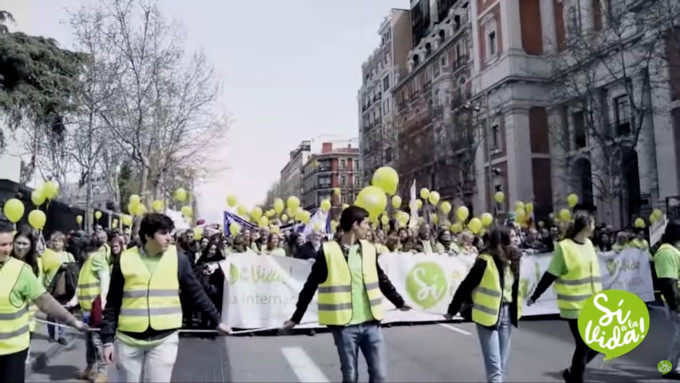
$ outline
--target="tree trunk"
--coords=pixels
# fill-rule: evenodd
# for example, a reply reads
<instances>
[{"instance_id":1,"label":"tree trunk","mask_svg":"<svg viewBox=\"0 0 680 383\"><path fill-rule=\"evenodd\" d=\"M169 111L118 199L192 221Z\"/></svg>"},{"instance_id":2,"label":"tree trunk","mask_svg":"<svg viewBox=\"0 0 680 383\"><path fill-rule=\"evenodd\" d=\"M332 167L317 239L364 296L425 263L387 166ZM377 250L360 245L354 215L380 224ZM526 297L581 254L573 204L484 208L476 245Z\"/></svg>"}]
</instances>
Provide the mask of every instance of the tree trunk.
<instances>
[{"instance_id":1,"label":"tree trunk","mask_svg":"<svg viewBox=\"0 0 680 383\"><path fill-rule=\"evenodd\" d=\"M92 183L91 178L92 180L91 172L87 171L86 174L86 178L85 182L86 186L86 198L85 215L84 220L85 230L88 235L92 233L93 223L93 219L94 217L92 209Z\"/></svg>"}]
</instances>

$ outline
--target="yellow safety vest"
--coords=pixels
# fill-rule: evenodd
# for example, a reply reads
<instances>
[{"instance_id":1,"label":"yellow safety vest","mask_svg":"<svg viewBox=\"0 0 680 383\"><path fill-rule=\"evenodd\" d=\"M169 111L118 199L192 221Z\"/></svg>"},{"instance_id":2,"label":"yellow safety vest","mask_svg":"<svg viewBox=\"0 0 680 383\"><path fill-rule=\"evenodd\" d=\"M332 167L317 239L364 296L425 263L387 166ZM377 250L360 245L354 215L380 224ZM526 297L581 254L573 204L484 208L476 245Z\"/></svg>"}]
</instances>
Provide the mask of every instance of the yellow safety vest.
<instances>
[{"instance_id":1,"label":"yellow safety vest","mask_svg":"<svg viewBox=\"0 0 680 383\"><path fill-rule=\"evenodd\" d=\"M79 273L77 292L79 304L82 309L88 311L92 310L94 300L101 294L100 281L93 269L93 261L97 253L90 253Z\"/></svg>"},{"instance_id":2,"label":"yellow safety vest","mask_svg":"<svg viewBox=\"0 0 680 383\"><path fill-rule=\"evenodd\" d=\"M669 250L676 256L676 258L680 259L680 250L679 250L674 246L667 243L663 243L657 250L654 257L655 258L657 257L655 256L663 251ZM680 290L680 274L678 277L677 285ZM661 295L661 297L662 301L666 302L665 296Z\"/></svg>"},{"instance_id":3,"label":"yellow safety vest","mask_svg":"<svg viewBox=\"0 0 680 383\"><path fill-rule=\"evenodd\" d=\"M125 251L120 258L120 267L125 281L122 304L119 316L118 329L127 332L140 333L145 331L150 327L155 330L166 330L177 329L182 326L182 309L179 294L178 265L178 255L175 247L171 246L162 256L155 271L152 275L141 258L140 250L135 247Z\"/></svg>"},{"instance_id":4,"label":"yellow safety vest","mask_svg":"<svg viewBox=\"0 0 680 383\"><path fill-rule=\"evenodd\" d=\"M352 291L351 287L352 281L351 273L348 262L339 244L335 241L323 243L323 249L328 268L327 279L318 287L318 311L319 323L323 325L335 325L340 326L347 325L352 319L353 312ZM367 241L361 240L361 249L363 280L366 293L368 297L373 318L379 321L383 319L382 296L379 286L378 274L376 265L377 257L375 247Z\"/></svg>"},{"instance_id":5,"label":"yellow safety vest","mask_svg":"<svg viewBox=\"0 0 680 383\"><path fill-rule=\"evenodd\" d=\"M472 313L472 321L483 326L492 326L497 323L499 316L499 312L502 302L503 286L501 286L499 271L492 256L487 254L483 254L478 257L486 261L486 267L480 284L473 290L472 297L473 304ZM521 311L523 298L518 290L518 298L511 303L517 306L517 317L521 319Z\"/></svg>"},{"instance_id":6,"label":"yellow safety vest","mask_svg":"<svg viewBox=\"0 0 680 383\"><path fill-rule=\"evenodd\" d=\"M0 355L8 355L23 351L30 346L29 314L27 302L23 302L19 307L15 307L10 300L10 295L19 278L22 271L26 264L18 259L10 258L0 270Z\"/></svg>"},{"instance_id":7,"label":"yellow safety vest","mask_svg":"<svg viewBox=\"0 0 680 383\"><path fill-rule=\"evenodd\" d=\"M584 246L581 246L569 239L566 239L558 243L561 248L567 270L567 274L562 276L556 280L554 289L556 293L558 306L561 310L580 310L588 298L602 290L601 280L601 276L598 257L589 239L584 251Z\"/></svg>"}]
</instances>

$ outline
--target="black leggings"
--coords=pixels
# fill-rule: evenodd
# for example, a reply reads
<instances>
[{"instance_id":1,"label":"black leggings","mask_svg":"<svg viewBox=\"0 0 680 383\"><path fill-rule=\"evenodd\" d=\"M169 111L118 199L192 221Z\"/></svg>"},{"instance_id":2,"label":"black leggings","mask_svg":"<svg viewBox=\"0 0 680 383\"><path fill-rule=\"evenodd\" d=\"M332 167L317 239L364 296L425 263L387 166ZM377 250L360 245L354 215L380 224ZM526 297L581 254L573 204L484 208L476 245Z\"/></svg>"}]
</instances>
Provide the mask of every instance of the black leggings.
<instances>
[{"instance_id":1,"label":"black leggings","mask_svg":"<svg viewBox=\"0 0 680 383\"><path fill-rule=\"evenodd\" d=\"M5 355L0 355L0 382L24 383L25 379L25 375L26 361L28 353L28 348L16 353Z\"/></svg>"},{"instance_id":2,"label":"black leggings","mask_svg":"<svg viewBox=\"0 0 680 383\"><path fill-rule=\"evenodd\" d=\"M578 329L578 321L575 319L567 319L567 321L575 343L575 348L570 369L571 381L573 383L584 383L584 372L588 363L598 355L598 352L592 349L586 345L581 336Z\"/></svg>"}]
</instances>

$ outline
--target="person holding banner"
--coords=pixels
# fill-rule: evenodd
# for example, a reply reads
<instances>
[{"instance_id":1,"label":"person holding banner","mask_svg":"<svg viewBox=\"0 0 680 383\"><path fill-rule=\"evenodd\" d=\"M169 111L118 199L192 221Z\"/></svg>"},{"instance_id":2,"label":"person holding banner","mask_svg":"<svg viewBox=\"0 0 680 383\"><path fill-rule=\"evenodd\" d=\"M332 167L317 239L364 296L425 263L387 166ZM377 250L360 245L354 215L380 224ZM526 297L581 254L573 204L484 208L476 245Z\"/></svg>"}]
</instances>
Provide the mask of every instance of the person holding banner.
<instances>
[{"instance_id":1,"label":"person holding banner","mask_svg":"<svg viewBox=\"0 0 680 383\"><path fill-rule=\"evenodd\" d=\"M518 327L523 299L519 294L519 269L521 254L513 244L513 240L516 236L514 229L499 227L489 232L487 248L481 252L470 271L457 289L445 316L449 320L458 313L465 302L471 297L473 302L472 313L472 320L476 325L483 355L487 381L491 383L504 382L507 377L511 332L512 326Z\"/></svg>"},{"instance_id":2,"label":"person holding banner","mask_svg":"<svg viewBox=\"0 0 680 383\"><path fill-rule=\"evenodd\" d=\"M182 298L186 299L212 319L217 331L222 334L230 333L231 329L221 322L219 313L195 277L189 259L169 243L174 224L171 218L162 214L153 213L147 215L141 220L139 234L143 246L130 248L122 254L119 263L114 265L104 311L100 335L104 344L104 360L110 365L116 363L110 372L114 381L127 382L170 382L179 344L178 331L182 325Z\"/></svg>"},{"instance_id":3,"label":"person holding banner","mask_svg":"<svg viewBox=\"0 0 680 383\"><path fill-rule=\"evenodd\" d=\"M370 382L385 382L387 378L386 347L380 324L383 317L382 294L402 311L410 310L378 264L376 249L373 245L364 239L370 230L369 214L363 207L351 206L341 212L340 225L344 235L338 240L324 243L318 253L310 274L299 296L296 310L291 319L284 323L283 330L289 330L299 323L318 288L318 308L319 324L329 326L333 335L339 356L343 383L358 382L358 352L360 348L367 362Z\"/></svg>"},{"instance_id":4,"label":"person holding banner","mask_svg":"<svg viewBox=\"0 0 680 383\"><path fill-rule=\"evenodd\" d=\"M654 256L654 265L658 279L658 283L664 300L668 309L668 315L672 319L674 327L674 335L670 350L668 359L672 364L674 370L663 376L665 379L680 380L680 294L678 286L680 279L680 222L676 220L668 223L661 239L661 245Z\"/></svg>"},{"instance_id":5,"label":"person holding banner","mask_svg":"<svg viewBox=\"0 0 680 383\"><path fill-rule=\"evenodd\" d=\"M575 347L570 368L564 370L562 376L566 382L575 383L583 383L586 365L597 356L598 352L590 348L583 340L578 330L578 317L585 301L593 295L599 293L602 289L598 256L592 243L589 238L593 235L595 227L594 219L585 211L577 211L565 233L564 239L556 244L552 259L547 269L527 304L531 306L536 302L544 291L554 282L560 316L567 321L575 343Z\"/></svg>"}]
</instances>

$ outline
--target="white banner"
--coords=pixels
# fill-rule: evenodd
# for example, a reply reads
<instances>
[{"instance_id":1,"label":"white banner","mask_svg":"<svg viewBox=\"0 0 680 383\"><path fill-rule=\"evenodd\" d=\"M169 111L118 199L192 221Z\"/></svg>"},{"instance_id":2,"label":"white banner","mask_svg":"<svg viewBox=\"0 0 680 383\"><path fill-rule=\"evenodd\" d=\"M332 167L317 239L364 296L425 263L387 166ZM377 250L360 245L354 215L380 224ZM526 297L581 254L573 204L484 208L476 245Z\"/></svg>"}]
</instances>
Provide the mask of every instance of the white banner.
<instances>
[{"instance_id":1,"label":"white banner","mask_svg":"<svg viewBox=\"0 0 680 383\"><path fill-rule=\"evenodd\" d=\"M226 275L224 291L223 316L232 328L265 328L281 326L283 322L291 317L296 308L297 298L311 270L312 262L291 258L251 254L233 254L221 266ZM446 254L426 254L394 253L381 255L379 259L380 265L402 297L414 310L406 312L399 311L385 298L386 313L384 322L413 322L441 320L456 290L475 261L476 255L450 256ZM604 289L617 289L631 291L646 301L654 301L651 272L647 252L637 249L627 249L619 253L611 252L599 254ZM520 290L526 298L533 292L551 260L551 254L524 254L520 269ZM547 315L559 313L554 292L550 287L533 306L523 308L523 316ZM316 296L309 305L303 318L301 327L318 327Z\"/></svg>"}]
</instances>

